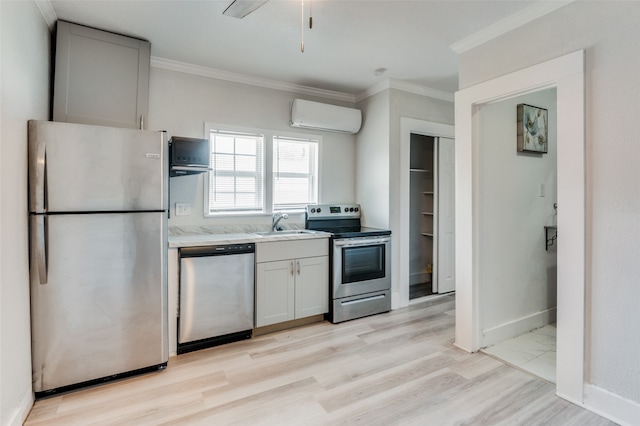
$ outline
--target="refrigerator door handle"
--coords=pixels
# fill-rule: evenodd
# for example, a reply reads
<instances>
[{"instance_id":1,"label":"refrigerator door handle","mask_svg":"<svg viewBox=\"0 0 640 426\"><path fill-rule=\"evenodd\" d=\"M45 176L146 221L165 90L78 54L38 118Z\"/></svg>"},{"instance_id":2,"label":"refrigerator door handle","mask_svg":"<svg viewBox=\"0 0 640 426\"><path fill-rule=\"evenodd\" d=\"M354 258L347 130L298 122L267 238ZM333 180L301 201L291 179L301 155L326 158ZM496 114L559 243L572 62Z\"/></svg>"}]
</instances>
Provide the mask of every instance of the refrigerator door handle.
<instances>
[{"instance_id":1,"label":"refrigerator door handle","mask_svg":"<svg viewBox=\"0 0 640 426\"><path fill-rule=\"evenodd\" d=\"M40 284L42 285L47 284L47 254L46 250L47 246L46 230L46 217L43 215L36 215L36 243L35 245L37 266Z\"/></svg>"},{"instance_id":2,"label":"refrigerator door handle","mask_svg":"<svg viewBox=\"0 0 640 426\"><path fill-rule=\"evenodd\" d=\"M39 138L35 143L35 149L31 152L36 155L35 161L31 161L31 175L34 180L31 193L31 208L33 212L40 213L45 212L45 204L46 200L45 187L45 178L46 146L45 138Z\"/></svg>"}]
</instances>

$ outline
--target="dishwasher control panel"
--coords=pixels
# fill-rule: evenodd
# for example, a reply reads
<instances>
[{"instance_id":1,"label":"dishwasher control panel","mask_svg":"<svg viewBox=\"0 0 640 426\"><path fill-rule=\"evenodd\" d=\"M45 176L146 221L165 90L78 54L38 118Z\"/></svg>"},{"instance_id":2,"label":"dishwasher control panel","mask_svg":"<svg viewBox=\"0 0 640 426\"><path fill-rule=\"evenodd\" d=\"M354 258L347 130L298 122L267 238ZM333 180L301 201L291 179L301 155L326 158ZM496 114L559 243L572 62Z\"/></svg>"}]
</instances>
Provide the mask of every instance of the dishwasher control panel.
<instances>
[{"instance_id":1,"label":"dishwasher control panel","mask_svg":"<svg viewBox=\"0 0 640 426\"><path fill-rule=\"evenodd\" d=\"M196 257L222 255L228 255L248 253L255 253L255 243L245 243L243 244L235 244L211 246L189 247L184 247L180 249L180 258L189 257Z\"/></svg>"}]
</instances>

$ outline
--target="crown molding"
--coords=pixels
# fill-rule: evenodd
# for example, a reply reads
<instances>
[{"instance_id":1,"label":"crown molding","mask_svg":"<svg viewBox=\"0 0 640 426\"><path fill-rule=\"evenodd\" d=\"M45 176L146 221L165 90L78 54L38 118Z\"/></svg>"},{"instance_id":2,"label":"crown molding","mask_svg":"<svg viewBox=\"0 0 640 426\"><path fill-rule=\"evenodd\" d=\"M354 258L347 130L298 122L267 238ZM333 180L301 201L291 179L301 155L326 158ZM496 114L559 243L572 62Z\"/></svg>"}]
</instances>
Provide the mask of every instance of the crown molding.
<instances>
[{"instance_id":1,"label":"crown molding","mask_svg":"<svg viewBox=\"0 0 640 426\"><path fill-rule=\"evenodd\" d=\"M237 83L307 95L337 100L346 102L355 103L355 95L346 93L326 90L300 85L235 73L218 69L200 66L167 59L151 56L151 66L157 68L175 71L190 74Z\"/></svg>"},{"instance_id":2,"label":"crown molding","mask_svg":"<svg viewBox=\"0 0 640 426\"><path fill-rule=\"evenodd\" d=\"M433 98L450 102L454 102L454 94L440 90L435 89L428 87L406 82L404 81L391 79L390 83L391 88L411 93Z\"/></svg>"},{"instance_id":3,"label":"crown molding","mask_svg":"<svg viewBox=\"0 0 640 426\"><path fill-rule=\"evenodd\" d=\"M394 89L423 96L429 97L450 102L454 102L454 95L455 94L403 81L392 79L385 79L358 95L356 99L356 103L387 89Z\"/></svg>"},{"instance_id":4,"label":"crown molding","mask_svg":"<svg viewBox=\"0 0 640 426\"><path fill-rule=\"evenodd\" d=\"M57 15L54 9L50 0L34 0L35 3L43 18L48 26L50 30L53 30L55 23L57 20Z\"/></svg>"},{"instance_id":5,"label":"crown molding","mask_svg":"<svg viewBox=\"0 0 640 426\"><path fill-rule=\"evenodd\" d=\"M384 79L372 86L367 89L361 93L356 97L356 102L359 102L374 95L383 91L391 87L390 79Z\"/></svg>"},{"instance_id":6,"label":"crown molding","mask_svg":"<svg viewBox=\"0 0 640 426\"><path fill-rule=\"evenodd\" d=\"M352 103L358 102L384 90L391 88L451 102L454 102L454 94L418 85L397 80L386 79L366 90L357 96L346 93L326 90L274 80L267 79L181 62L152 56L151 61L152 67L221 80L264 88L284 91Z\"/></svg>"},{"instance_id":7,"label":"crown molding","mask_svg":"<svg viewBox=\"0 0 640 426\"><path fill-rule=\"evenodd\" d=\"M490 26L451 45L450 48L458 55L463 53L524 25L565 6L576 0L558 0L556 1L538 1L531 6L515 14L501 20Z\"/></svg>"}]
</instances>

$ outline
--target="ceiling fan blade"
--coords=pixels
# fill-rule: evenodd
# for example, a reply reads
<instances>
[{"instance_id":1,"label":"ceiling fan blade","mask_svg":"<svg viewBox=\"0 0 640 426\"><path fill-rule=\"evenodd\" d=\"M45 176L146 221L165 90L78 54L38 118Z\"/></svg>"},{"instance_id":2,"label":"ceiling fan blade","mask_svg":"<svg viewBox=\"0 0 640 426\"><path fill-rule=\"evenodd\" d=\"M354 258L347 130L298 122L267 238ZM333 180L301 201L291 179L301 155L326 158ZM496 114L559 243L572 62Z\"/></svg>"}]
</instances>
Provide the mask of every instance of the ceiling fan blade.
<instances>
[{"instance_id":1,"label":"ceiling fan blade","mask_svg":"<svg viewBox=\"0 0 640 426\"><path fill-rule=\"evenodd\" d=\"M265 4L269 0L234 0L225 10L222 15L230 16L236 18L241 19Z\"/></svg>"}]
</instances>

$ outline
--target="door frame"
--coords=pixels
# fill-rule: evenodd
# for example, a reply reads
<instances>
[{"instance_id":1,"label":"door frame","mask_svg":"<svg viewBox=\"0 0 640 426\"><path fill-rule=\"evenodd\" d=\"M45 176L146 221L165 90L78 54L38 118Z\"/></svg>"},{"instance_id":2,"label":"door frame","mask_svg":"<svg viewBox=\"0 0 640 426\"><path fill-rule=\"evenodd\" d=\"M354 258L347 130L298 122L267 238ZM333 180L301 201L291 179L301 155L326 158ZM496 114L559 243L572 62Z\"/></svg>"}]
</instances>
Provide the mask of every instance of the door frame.
<instances>
[{"instance_id":1,"label":"door frame","mask_svg":"<svg viewBox=\"0 0 640 426\"><path fill-rule=\"evenodd\" d=\"M556 395L582 406L584 399L586 246L585 109L584 68L585 54L582 50L502 76L457 92L455 101L456 139L455 163L456 213L456 322L455 345L472 353L481 349L482 339L481 321L483 314L478 298L482 290L477 248L478 230L478 214L477 199L481 183L478 179L478 153L482 144L486 142L479 139L479 121L477 112L482 106L545 89L557 88L558 192L558 223L562 236L557 248L558 277L557 296L557 376Z\"/></svg>"},{"instance_id":2,"label":"door frame","mask_svg":"<svg viewBox=\"0 0 640 426\"><path fill-rule=\"evenodd\" d=\"M410 224L410 213L409 209L410 199L410 142L411 134L418 134L433 137L444 137L454 139L455 131L455 127L452 125L404 117L400 117L400 124L401 135L400 140L400 201L399 205L400 209L400 231L398 236L399 252L399 267L400 288L399 307L405 307L409 305L410 300L409 279L410 275L409 266Z\"/></svg>"}]
</instances>

